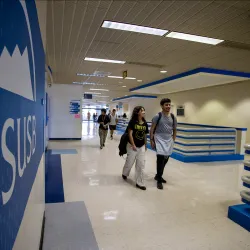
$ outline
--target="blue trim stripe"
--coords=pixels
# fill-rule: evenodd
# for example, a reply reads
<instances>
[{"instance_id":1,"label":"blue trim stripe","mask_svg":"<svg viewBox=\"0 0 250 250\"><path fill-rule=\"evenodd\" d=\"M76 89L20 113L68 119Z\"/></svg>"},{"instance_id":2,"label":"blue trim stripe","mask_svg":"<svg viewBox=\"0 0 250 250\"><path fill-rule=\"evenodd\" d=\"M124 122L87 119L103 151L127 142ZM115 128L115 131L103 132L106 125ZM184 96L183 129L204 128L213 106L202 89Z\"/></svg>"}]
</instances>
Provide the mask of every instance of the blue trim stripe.
<instances>
[{"instance_id":1,"label":"blue trim stripe","mask_svg":"<svg viewBox=\"0 0 250 250\"><path fill-rule=\"evenodd\" d=\"M219 126L211 125L197 124L183 123L179 123L178 121L178 125L181 126L181 125L195 127L213 128L220 129L232 129L231 131L230 130L228 131L221 130L217 132L234 132L236 131L232 130L235 129L238 131L247 131L247 128L237 128L233 127ZM208 130L203 130L201 128L199 132L208 132ZM192 128L188 129L190 128L185 128L182 130L186 130L188 131L192 130ZM147 122L149 125L153 122ZM179 131L181 130L177 128L178 132ZM198 131L196 130L194 131L190 131L193 132ZM211 132L215 132L213 129Z\"/></svg>"},{"instance_id":2,"label":"blue trim stripe","mask_svg":"<svg viewBox=\"0 0 250 250\"><path fill-rule=\"evenodd\" d=\"M244 155L237 154L215 155L197 155L187 156L180 154L176 152L172 152L174 153L171 156L171 158L178 160L182 162L187 162L185 163L192 162L208 162L221 161L225 161L240 160L240 161L244 159ZM118 134L123 134L125 130L117 128L119 129L117 129ZM154 151L156 151L151 148L150 143L147 143L147 147L152 150Z\"/></svg>"},{"instance_id":3,"label":"blue trim stripe","mask_svg":"<svg viewBox=\"0 0 250 250\"><path fill-rule=\"evenodd\" d=\"M141 89L149 87L163 83L178 79L186 77L192 75L200 73L216 74L220 75L235 76L245 78L250 78L250 73L240 72L234 71L222 70L210 68L200 67L202 68L198 68L185 72L172 76L155 81L150 83L146 84L133 88L130 89L131 92Z\"/></svg>"},{"instance_id":4,"label":"blue trim stripe","mask_svg":"<svg viewBox=\"0 0 250 250\"><path fill-rule=\"evenodd\" d=\"M245 150L245 154L246 154L250 155L250 150Z\"/></svg>"},{"instance_id":5,"label":"blue trim stripe","mask_svg":"<svg viewBox=\"0 0 250 250\"><path fill-rule=\"evenodd\" d=\"M250 184L243 182L243 186L249 188L250 188Z\"/></svg>"},{"instance_id":6,"label":"blue trim stripe","mask_svg":"<svg viewBox=\"0 0 250 250\"><path fill-rule=\"evenodd\" d=\"M192 147L197 146L235 146L235 144L233 143L217 143L219 144L213 143L199 143L201 144L197 143L192 144L177 142L174 143L179 145Z\"/></svg>"},{"instance_id":7,"label":"blue trim stripe","mask_svg":"<svg viewBox=\"0 0 250 250\"><path fill-rule=\"evenodd\" d=\"M226 152L230 153L234 153L234 150L222 150L224 149L216 150L184 150L176 148L174 148L174 150L184 153L214 153L223 152L227 153Z\"/></svg>"},{"instance_id":8,"label":"blue trim stripe","mask_svg":"<svg viewBox=\"0 0 250 250\"><path fill-rule=\"evenodd\" d=\"M138 95L140 94L136 95L138 94L134 95L126 96L122 97L113 99L112 101L125 100L123 99L137 98L156 99L157 97L158 96L148 95Z\"/></svg>"},{"instance_id":9,"label":"blue trim stripe","mask_svg":"<svg viewBox=\"0 0 250 250\"><path fill-rule=\"evenodd\" d=\"M62 172L61 161L61 157L59 154L55 155L51 155L51 150L46 151L45 170L45 202L48 203L56 203L63 202L65 201L64 196L63 181Z\"/></svg>"},{"instance_id":10,"label":"blue trim stripe","mask_svg":"<svg viewBox=\"0 0 250 250\"><path fill-rule=\"evenodd\" d=\"M245 165L244 168L244 170L249 171L250 171L250 167Z\"/></svg>"},{"instance_id":11,"label":"blue trim stripe","mask_svg":"<svg viewBox=\"0 0 250 250\"><path fill-rule=\"evenodd\" d=\"M235 154L217 155L199 155L189 156L185 156L181 154L175 152L170 156L173 158L182 162L188 163L195 162L207 162L226 161L240 161L244 159L244 155Z\"/></svg>"},{"instance_id":12,"label":"blue trim stripe","mask_svg":"<svg viewBox=\"0 0 250 250\"><path fill-rule=\"evenodd\" d=\"M230 133L235 133L235 130L227 130L211 129L205 129L207 130L203 129L204 130L200 129L199 130L197 129L187 129L189 128L185 129L178 129L177 127L177 131L184 132L196 132L194 133L200 132L198 133L211 132L209 133L214 132L224 133L228 133L232 132Z\"/></svg>"},{"instance_id":13,"label":"blue trim stripe","mask_svg":"<svg viewBox=\"0 0 250 250\"><path fill-rule=\"evenodd\" d=\"M215 128L229 128L229 129L233 127L220 126L210 125L198 124L182 123L178 123L178 125L186 125L196 127L200 127ZM247 128L235 128L236 130L243 131L247 131Z\"/></svg>"},{"instance_id":14,"label":"blue trim stripe","mask_svg":"<svg viewBox=\"0 0 250 250\"><path fill-rule=\"evenodd\" d=\"M222 137L215 137L205 136L201 137L185 136L181 136L177 135L177 139L178 138L191 140L196 139L194 140L199 139L201 140L204 139L221 140L228 140L230 139L233 140L231 139L235 140L235 137L234 136Z\"/></svg>"},{"instance_id":15,"label":"blue trim stripe","mask_svg":"<svg viewBox=\"0 0 250 250\"><path fill-rule=\"evenodd\" d=\"M241 199L243 203L245 203L249 206L250 204L250 202L247 200L243 198ZM250 207L249 208L248 211L250 214L250 210L249 212L250 208Z\"/></svg>"}]
</instances>

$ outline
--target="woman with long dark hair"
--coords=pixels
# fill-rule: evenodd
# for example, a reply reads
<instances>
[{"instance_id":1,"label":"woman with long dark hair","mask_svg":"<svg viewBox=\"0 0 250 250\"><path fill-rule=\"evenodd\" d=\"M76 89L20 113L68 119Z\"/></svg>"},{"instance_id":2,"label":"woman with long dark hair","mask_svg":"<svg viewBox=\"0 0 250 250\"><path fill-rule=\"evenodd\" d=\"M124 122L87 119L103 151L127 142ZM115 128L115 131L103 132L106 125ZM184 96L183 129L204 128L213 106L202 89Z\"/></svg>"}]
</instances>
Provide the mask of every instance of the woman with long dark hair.
<instances>
[{"instance_id":1,"label":"woman with long dark hair","mask_svg":"<svg viewBox=\"0 0 250 250\"><path fill-rule=\"evenodd\" d=\"M149 132L147 123L145 119L145 110L143 106L138 106L134 108L131 119L128 125L127 131L129 136L129 142L127 146L127 155L126 162L124 166L122 176L125 181L130 173L131 169L136 162L135 169L136 187L146 191L146 188L144 182L145 155L146 147L147 135Z\"/></svg>"}]
</instances>

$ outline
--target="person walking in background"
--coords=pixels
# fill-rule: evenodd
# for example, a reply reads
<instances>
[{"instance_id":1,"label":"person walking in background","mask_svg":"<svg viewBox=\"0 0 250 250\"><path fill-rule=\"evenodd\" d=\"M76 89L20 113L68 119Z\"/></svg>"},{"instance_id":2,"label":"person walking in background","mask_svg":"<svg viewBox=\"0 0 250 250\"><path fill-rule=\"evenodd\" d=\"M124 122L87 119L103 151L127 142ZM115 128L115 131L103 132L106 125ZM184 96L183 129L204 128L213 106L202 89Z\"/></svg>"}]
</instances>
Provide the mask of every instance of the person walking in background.
<instances>
[{"instance_id":1,"label":"person walking in background","mask_svg":"<svg viewBox=\"0 0 250 250\"><path fill-rule=\"evenodd\" d=\"M127 145L127 156L125 164L123 168L123 172L122 176L125 181L130 173L131 169L136 161L135 170L136 187L146 191L146 188L144 182L145 155L147 149L146 147L147 135L149 132L147 123L145 119L145 110L143 106L138 106L133 109L132 117L129 123L127 128L127 132L129 137L129 141Z\"/></svg>"},{"instance_id":2,"label":"person walking in background","mask_svg":"<svg viewBox=\"0 0 250 250\"><path fill-rule=\"evenodd\" d=\"M113 140L113 136L114 132L116 129L116 127L118 120L116 113L116 109L113 109L111 114L110 115L110 122L109 126L110 130L110 134L111 140Z\"/></svg>"},{"instance_id":3,"label":"person walking in background","mask_svg":"<svg viewBox=\"0 0 250 250\"><path fill-rule=\"evenodd\" d=\"M100 143L100 148L101 150L104 146L105 148L105 144L108 132L108 128L110 121L110 119L108 115L106 115L106 109L102 109L101 112L101 114L98 118L98 122L100 125L99 129Z\"/></svg>"},{"instance_id":4,"label":"person walking in background","mask_svg":"<svg viewBox=\"0 0 250 250\"><path fill-rule=\"evenodd\" d=\"M166 183L162 176L163 176L164 169L166 165L173 150L174 142L176 138L177 126L177 121L175 116L171 112L171 100L167 98L163 98L160 103L162 110L163 111L159 113L152 119L152 123L150 133L150 137L151 145L152 149L156 149L157 159L157 173L155 179L157 182L157 189L163 189L163 184L161 183Z\"/></svg>"}]
</instances>

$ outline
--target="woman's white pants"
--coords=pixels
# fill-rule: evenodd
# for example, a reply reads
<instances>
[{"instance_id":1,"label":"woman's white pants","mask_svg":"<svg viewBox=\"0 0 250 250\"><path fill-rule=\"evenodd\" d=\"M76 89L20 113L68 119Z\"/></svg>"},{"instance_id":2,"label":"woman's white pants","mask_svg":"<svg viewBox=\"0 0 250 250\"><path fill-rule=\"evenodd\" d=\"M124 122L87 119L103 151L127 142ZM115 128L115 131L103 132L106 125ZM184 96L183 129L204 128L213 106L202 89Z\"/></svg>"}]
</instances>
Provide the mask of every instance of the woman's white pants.
<instances>
[{"instance_id":1,"label":"woman's white pants","mask_svg":"<svg viewBox=\"0 0 250 250\"><path fill-rule=\"evenodd\" d=\"M125 164L123 168L123 175L128 177L132 168L135 162L135 175L136 183L140 186L144 186L144 178L145 160L145 145L140 148L136 148L138 149L135 151L133 150L131 145L128 142L127 149L127 156Z\"/></svg>"}]
</instances>

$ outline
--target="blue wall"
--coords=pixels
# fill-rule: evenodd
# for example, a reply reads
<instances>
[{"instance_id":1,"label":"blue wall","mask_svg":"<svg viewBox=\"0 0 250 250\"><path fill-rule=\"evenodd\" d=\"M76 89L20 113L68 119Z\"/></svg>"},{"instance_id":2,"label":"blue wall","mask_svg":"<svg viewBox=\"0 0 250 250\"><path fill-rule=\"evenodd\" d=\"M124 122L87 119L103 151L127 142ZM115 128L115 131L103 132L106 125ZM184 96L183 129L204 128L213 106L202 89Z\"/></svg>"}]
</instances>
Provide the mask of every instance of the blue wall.
<instances>
[{"instance_id":1,"label":"blue wall","mask_svg":"<svg viewBox=\"0 0 250 250\"><path fill-rule=\"evenodd\" d=\"M0 250L12 249L24 214L25 209L44 149L44 112L43 101L45 94L45 58L40 31L35 2L30 0L20 2L16 0L1 0L0 5L0 141L1 139L0 147ZM24 75L30 80L28 84L22 77L27 69L31 72ZM14 82L13 88L9 90L10 81ZM34 98L27 98L26 92L31 94ZM8 67L4 68L7 63Z\"/></svg>"}]
</instances>

